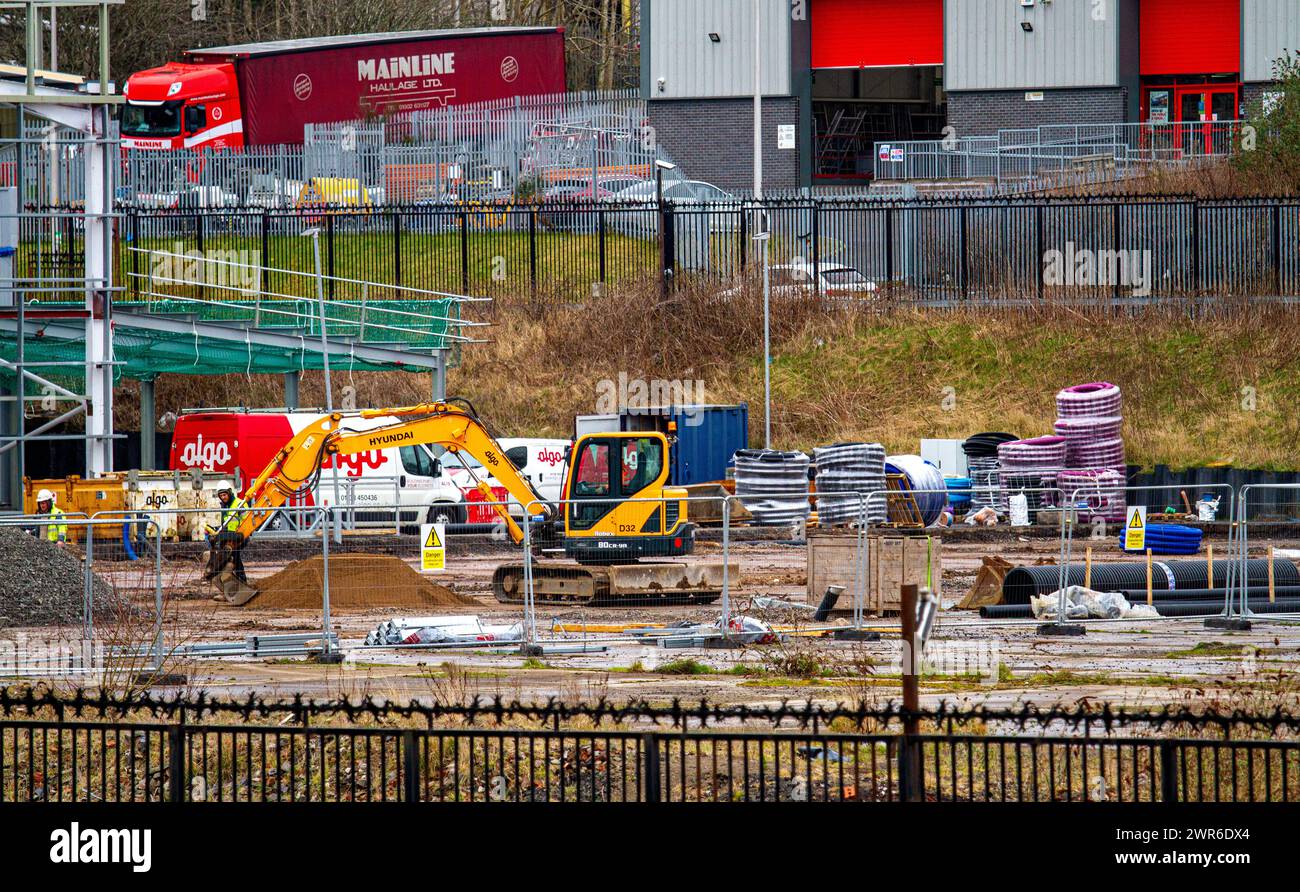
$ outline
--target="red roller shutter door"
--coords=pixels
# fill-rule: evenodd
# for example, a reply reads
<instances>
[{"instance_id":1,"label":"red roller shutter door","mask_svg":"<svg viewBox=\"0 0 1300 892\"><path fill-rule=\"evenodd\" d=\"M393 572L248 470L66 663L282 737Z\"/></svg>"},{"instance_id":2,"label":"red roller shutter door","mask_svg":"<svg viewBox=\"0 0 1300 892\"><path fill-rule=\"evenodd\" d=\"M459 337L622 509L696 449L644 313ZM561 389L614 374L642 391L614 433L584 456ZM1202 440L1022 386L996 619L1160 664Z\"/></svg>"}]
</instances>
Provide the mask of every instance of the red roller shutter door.
<instances>
[{"instance_id":1,"label":"red roller shutter door","mask_svg":"<svg viewBox=\"0 0 1300 892\"><path fill-rule=\"evenodd\" d=\"M1140 70L1142 75L1161 75L1235 73L1240 72L1240 47L1241 37L1240 0L1142 0L1140 10Z\"/></svg>"},{"instance_id":2,"label":"red roller shutter door","mask_svg":"<svg viewBox=\"0 0 1300 892\"><path fill-rule=\"evenodd\" d=\"M943 64L943 0L812 0L810 11L812 34L812 68L853 68Z\"/></svg>"}]
</instances>

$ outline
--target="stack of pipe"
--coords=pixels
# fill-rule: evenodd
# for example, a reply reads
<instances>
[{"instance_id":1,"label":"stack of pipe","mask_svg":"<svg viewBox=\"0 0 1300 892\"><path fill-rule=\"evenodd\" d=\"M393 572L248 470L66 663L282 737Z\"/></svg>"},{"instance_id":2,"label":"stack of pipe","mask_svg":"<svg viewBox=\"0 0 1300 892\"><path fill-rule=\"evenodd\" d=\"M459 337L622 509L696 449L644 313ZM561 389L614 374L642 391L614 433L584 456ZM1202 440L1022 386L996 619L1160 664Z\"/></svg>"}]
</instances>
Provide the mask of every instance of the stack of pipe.
<instances>
[{"instance_id":1,"label":"stack of pipe","mask_svg":"<svg viewBox=\"0 0 1300 892\"><path fill-rule=\"evenodd\" d=\"M943 513L948 501L947 487L942 473L936 465L916 455L899 455L888 457L885 467L887 473L905 475L911 488L924 525L928 526L935 523Z\"/></svg>"},{"instance_id":2,"label":"stack of pipe","mask_svg":"<svg viewBox=\"0 0 1300 892\"><path fill-rule=\"evenodd\" d=\"M806 520L810 512L808 483L810 458L802 452L786 452L771 450L742 450L735 453L735 494L750 513L754 523L762 525L790 524Z\"/></svg>"},{"instance_id":3,"label":"stack of pipe","mask_svg":"<svg viewBox=\"0 0 1300 892\"><path fill-rule=\"evenodd\" d=\"M868 498L869 493L882 493L885 489L885 448L879 443L847 443L814 449L813 460L816 469L815 473L818 521L820 525L827 526L858 522L865 502L868 524L880 524L887 521L887 507L885 495L878 495Z\"/></svg>"},{"instance_id":4,"label":"stack of pipe","mask_svg":"<svg viewBox=\"0 0 1300 892\"><path fill-rule=\"evenodd\" d=\"M1006 496L1022 491L1027 499L1031 523L1035 522L1037 509L1056 505L1055 493L1042 491L1057 486L1057 474L1066 465L1067 440L1060 436L1045 436L1036 438L1006 442L998 446L999 483Z\"/></svg>"},{"instance_id":5,"label":"stack of pipe","mask_svg":"<svg viewBox=\"0 0 1300 892\"><path fill-rule=\"evenodd\" d=\"M1062 389L1056 396L1057 414L1055 432L1067 440L1067 466L1074 469L1114 470L1124 482L1127 472L1122 435L1122 395L1119 387L1108 382L1092 382ZM1105 499L1088 497L1088 507L1079 515L1084 521L1096 518L1117 522L1124 521L1126 504L1122 488L1115 499L1113 493ZM1067 499L1073 491L1066 488Z\"/></svg>"},{"instance_id":6,"label":"stack of pipe","mask_svg":"<svg viewBox=\"0 0 1300 892\"><path fill-rule=\"evenodd\" d=\"M970 509L974 513L985 507L992 507L1002 515L1008 511L1006 501L1001 492L998 479L998 448L1000 444L1019 439L1015 434L1001 432L984 432L969 437L963 444L972 489Z\"/></svg>"},{"instance_id":7,"label":"stack of pipe","mask_svg":"<svg viewBox=\"0 0 1300 892\"><path fill-rule=\"evenodd\" d=\"M1067 500L1074 499L1079 507L1078 519L1085 521L1100 518L1123 523L1125 507L1125 475L1113 469L1097 470L1064 470L1058 476L1058 485Z\"/></svg>"}]
</instances>

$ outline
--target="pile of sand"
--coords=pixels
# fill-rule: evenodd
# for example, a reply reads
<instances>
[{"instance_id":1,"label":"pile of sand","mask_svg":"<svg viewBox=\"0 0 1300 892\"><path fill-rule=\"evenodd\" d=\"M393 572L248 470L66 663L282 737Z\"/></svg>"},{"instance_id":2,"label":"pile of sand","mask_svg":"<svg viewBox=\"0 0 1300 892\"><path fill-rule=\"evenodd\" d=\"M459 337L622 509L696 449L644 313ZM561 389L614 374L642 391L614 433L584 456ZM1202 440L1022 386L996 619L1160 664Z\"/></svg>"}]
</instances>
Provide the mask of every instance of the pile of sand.
<instances>
[{"instance_id":1,"label":"pile of sand","mask_svg":"<svg viewBox=\"0 0 1300 892\"><path fill-rule=\"evenodd\" d=\"M329 579L331 608L376 608L380 607L425 608L481 606L477 600L429 580L396 556L361 554L331 556ZM271 576L251 581L261 592L243 606L254 608L320 608L323 588L323 558L316 556L289 565Z\"/></svg>"}]
</instances>

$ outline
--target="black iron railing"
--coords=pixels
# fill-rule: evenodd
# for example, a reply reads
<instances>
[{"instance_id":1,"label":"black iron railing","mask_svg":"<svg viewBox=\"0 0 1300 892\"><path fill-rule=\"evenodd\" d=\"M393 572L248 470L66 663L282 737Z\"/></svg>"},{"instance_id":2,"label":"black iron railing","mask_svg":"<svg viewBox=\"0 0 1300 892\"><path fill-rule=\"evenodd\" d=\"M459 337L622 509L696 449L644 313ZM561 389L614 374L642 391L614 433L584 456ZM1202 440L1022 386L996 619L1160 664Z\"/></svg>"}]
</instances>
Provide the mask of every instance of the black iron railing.
<instances>
[{"instance_id":1,"label":"black iron railing","mask_svg":"<svg viewBox=\"0 0 1300 892\"><path fill-rule=\"evenodd\" d=\"M506 704L500 701L435 706L356 703L66 695L32 691L0 691L0 801L223 802L448 802L535 801L621 802L932 801L1013 802L1288 802L1300 799L1300 748L1295 719L1280 712L1257 716L1174 709L1114 712L1104 709L931 710L907 714L894 706L842 708L804 705L752 708L704 704ZM923 733L901 732L914 723ZM326 715L336 724L316 725Z\"/></svg>"}]
</instances>

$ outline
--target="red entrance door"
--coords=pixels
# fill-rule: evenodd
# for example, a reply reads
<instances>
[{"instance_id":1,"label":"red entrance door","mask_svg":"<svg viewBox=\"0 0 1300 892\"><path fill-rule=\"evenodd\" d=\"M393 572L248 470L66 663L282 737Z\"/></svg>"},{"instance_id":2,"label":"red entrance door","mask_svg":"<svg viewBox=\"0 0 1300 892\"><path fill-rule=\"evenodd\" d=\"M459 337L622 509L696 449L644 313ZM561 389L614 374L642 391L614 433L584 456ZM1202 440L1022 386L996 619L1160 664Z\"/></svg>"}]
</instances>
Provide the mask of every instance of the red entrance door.
<instances>
[{"instance_id":1,"label":"red entrance door","mask_svg":"<svg viewBox=\"0 0 1300 892\"><path fill-rule=\"evenodd\" d=\"M1153 127L1153 142L1159 142L1172 149L1189 154L1225 154L1230 151L1234 134L1232 122L1239 118L1240 87L1236 85L1179 85L1147 88L1146 94L1146 122L1155 125L1169 124L1167 134L1159 134L1164 127Z\"/></svg>"},{"instance_id":2,"label":"red entrance door","mask_svg":"<svg viewBox=\"0 0 1300 892\"><path fill-rule=\"evenodd\" d=\"M1232 144L1232 126L1229 122L1237 120L1238 96L1239 88L1234 85L1230 87L1214 86L1181 87L1176 90L1179 115L1188 153L1201 154L1225 154L1229 152ZM1202 126L1196 127L1197 121Z\"/></svg>"}]
</instances>

